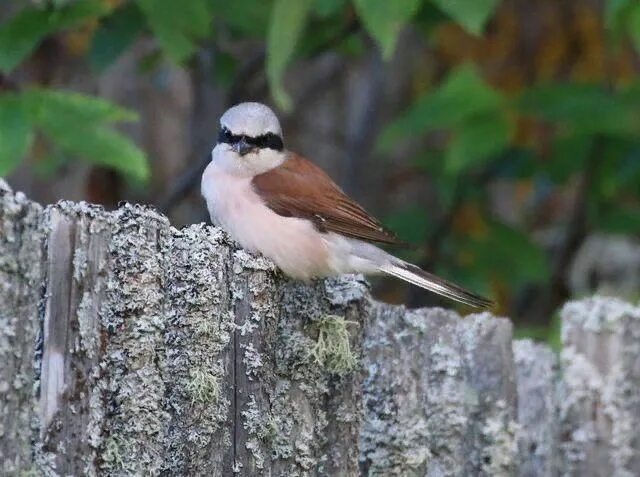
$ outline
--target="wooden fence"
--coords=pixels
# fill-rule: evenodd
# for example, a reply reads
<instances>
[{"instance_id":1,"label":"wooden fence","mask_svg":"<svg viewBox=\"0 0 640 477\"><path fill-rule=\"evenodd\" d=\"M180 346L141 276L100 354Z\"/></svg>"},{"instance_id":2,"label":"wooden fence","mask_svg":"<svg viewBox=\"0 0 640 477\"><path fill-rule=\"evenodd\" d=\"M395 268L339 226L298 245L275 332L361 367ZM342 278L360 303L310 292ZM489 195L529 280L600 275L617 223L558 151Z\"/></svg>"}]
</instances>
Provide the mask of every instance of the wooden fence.
<instances>
[{"instance_id":1,"label":"wooden fence","mask_svg":"<svg viewBox=\"0 0 640 477\"><path fill-rule=\"evenodd\" d=\"M128 204L111 213L93 205L64 202L43 209L0 181L0 475L26 475L381 476L631 476L640 475L640 308L615 299L596 297L567 304L562 311L562 351L559 358L546 346L525 340L512 341L511 321L484 313L462 318L444 309L409 310L372 301L366 283L356 276L302 284L286 281L268 261L239 250L220 229L199 225L176 231L163 216L148 208Z\"/></svg>"}]
</instances>

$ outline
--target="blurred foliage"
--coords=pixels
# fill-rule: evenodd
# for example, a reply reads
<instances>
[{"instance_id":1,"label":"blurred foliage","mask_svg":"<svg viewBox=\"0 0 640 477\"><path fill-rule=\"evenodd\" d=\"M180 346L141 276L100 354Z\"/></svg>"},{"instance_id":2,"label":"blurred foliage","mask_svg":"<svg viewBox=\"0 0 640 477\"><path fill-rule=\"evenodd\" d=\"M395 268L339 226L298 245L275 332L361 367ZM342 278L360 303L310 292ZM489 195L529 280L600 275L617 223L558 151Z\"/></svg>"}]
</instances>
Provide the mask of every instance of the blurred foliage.
<instances>
[{"instance_id":1,"label":"blurred foliage","mask_svg":"<svg viewBox=\"0 0 640 477\"><path fill-rule=\"evenodd\" d=\"M367 53L364 32L373 39L385 60L393 59L400 32L408 27L421 37L438 58L440 69L421 79L408 106L380 134L375 155L389 157L401 143L421 144L432 137L427 153L417 156L414 167L432 178L441 211L426 218L422 204L391 212L386 220L404 240L416 246L412 258L426 262L440 256L433 265L444 274L495 296L505 311L513 294L507 290L551 283L562 262L555 260L551 244L532 233L545 217L560 213L586 215L587 229L636 235L640 230L640 84L637 75L640 40L640 1L612 0L561 7L574 10L575 21L567 26L563 17L540 17L546 31L535 52L518 51L513 39L520 25L512 2L496 0L187 0L74 0L26 2L0 24L0 70L9 80L27 65L47 38L79 31L86 47L78 49L97 74L107 69L141 37L154 37L158 51L147 58L148 66L162 56L187 66L205 46L215 53L217 81L229 85L239 62L223 44L230 38L264 42L265 73L274 103L286 111L295 105L283 85L283 75L292 62L330 50L355 57ZM46 143L50 157L71 156L108 166L140 181L150 177L144 153L113 126L118 122L135 120L134 114L98 98L50 89L43 85L23 85L9 81L0 83L0 175L11 172L36 144ZM512 207L523 213L519 220L501 220L492 210L488 179L516 184ZM583 181L587 185L582 204L558 209L550 191L560 188L571 195ZM527 65L518 70L508 60L515 57ZM540 11L553 11L541 3ZM535 201L537 208L522 206Z\"/></svg>"},{"instance_id":2,"label":"blurred foliage","mask_svg":"<svg viewBox=\"0 0 640 477\"><path fill-rule=\"evenodd\" d=\"M272 10L270 24L267 39L267 65L266 70L268 79L271 85L274 100L285 109L291 109L291 100L282 87L281 82L285 68L294 51L306 22L311 6L311 0L275 0Z\"/></svg>"}]
</instances>

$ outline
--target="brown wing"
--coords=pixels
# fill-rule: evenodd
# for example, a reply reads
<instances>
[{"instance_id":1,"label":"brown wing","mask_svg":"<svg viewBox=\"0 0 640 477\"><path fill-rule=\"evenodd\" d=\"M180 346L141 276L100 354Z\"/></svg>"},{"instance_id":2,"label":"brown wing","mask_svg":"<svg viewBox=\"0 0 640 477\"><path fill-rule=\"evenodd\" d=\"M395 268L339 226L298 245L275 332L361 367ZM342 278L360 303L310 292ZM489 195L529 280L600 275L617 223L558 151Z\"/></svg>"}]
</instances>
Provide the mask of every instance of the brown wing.
<instances>
[{"instance_id":1,"label":"brown wing","mask_svg":"<svg viewBox=\"0 0 640 477\"><path fill-rule=\"evenodd\" d=\"M395 245L398 241L394 233L384 228L380 222L369 214L358 204L349 198L332 180L326 173L310 161L294 153L289 153L289 157L282 165L267 172L254 177L253 184L255 190L272 210L282 216L310 219L320 231L333 232L358 239Z\"/></svg>"}]
</instances>

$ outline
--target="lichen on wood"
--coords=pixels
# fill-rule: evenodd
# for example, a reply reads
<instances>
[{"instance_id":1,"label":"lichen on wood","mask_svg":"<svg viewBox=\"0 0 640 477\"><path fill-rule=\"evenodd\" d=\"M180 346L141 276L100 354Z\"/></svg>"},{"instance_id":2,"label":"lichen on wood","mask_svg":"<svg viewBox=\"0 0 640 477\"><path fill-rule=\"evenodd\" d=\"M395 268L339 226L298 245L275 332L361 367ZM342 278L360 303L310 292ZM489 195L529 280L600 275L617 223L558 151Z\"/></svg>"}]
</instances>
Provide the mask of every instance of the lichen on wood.
<instances>
[{"instance_id":1,"label":"lichen on wood","mask_svg":"<svg viewBox=\"0 0 640 477\"><path fill-rule=\"evenodd\" d=\"M563 466L563 472L567 475L602 475L629 476L640 475L640 308L615 298L596 297L566 304L562 311L562 343L561 361L562 373L560 408Z\"/></svg>"},{"instance_id":2,"label":"lichen on wood","mask_svg":"<svg viewBox=\"0 0 640 477\"><path fill-rule=\"evenodd\" d=\"M369 374L364 386L365 423L361 434L362 464L365 475L390 476L447 475L513 475L516 468L516 453L514 435L516 428L516 393L511 345L511 325L506 319L498 320L486 314L472 315L463 320L455 313L440 309L414 310L377 304L372 325L367 332L365 362Z\"/></svg>"},{"instance_id":3,"label":"lichen on wood","mask_svg":"<svg viewBox=\"0 0 640 477\"><path fill-rule=\"evenodd\" d=\"M559 433L560 427L558 420L558 400L557 387L559 383L557 356L548 346L526 339L514 341L513 347L516 369L516 378L518 398L518 432L519 473L522 477L553 476L559 475L560 469Z\"/></svg>"},{"instance_id":4,"label":"lichen on wood","mask_svg":"<svg viewBox=\"0 0 640 477\"><path fill-rule=\"evenodd\" d=\"M110 213L90 204L63 202L44 209L12 191L0 180L0 260L2 312L0 316L0 354L9 365L0 368L0 453L3 473L17 473L34 468L46 475L230 475L333 475L335 469L345 469L346 475L357 475L357 448L353 447L359 428L359 384L362 376L357 369L338 378L319 366L308 366L308 352L314 337L306 334L307 324L330 314L361 323L367 294L350 291L363 288L357 279L349 278L307 285L287 282L268 260L240 250L220 229L199 224L176 231L164 217L149 208L127 204ZM351 333L351 348L359 353L361 334Z\"/></svg>"},{"instance_id":5,"label":"lichen on wood","mask_svg":"<svg viewBox=\"0 0 640 477\"><path fill-rule=\"evenodd\" d=\"M31 442L36 432L37 404L34 389L36 385L36 370L38 366L41 338L38 320L43 273L43 243L45 231L42 226L42 207L32 203L21 193L14 194L0 178L0 419L0 474L9 474L32 468L32 453Z\"/></svg>"},{"instance_id":6,"label":"lichen on wood","mask_svg":"<svg viewBox=\"0 0 640 477\"><path fill-rule=\"evenodd\" d=\"M152 208L126 204L111 213L91 204L64 202L42 208L0 183L0 475L61 475L345 476L555 476L640 475L640 309L618 299L594 298L570 303L563 309L563 346L560 362L546 345L511 340L511 322L485 313L463 317L443 309L411 310L374 301L362 276L348 276L304 283L287 280L269 260L240 249L221 229L200 224L177 230Z\"/></svg>"}]
</instances>

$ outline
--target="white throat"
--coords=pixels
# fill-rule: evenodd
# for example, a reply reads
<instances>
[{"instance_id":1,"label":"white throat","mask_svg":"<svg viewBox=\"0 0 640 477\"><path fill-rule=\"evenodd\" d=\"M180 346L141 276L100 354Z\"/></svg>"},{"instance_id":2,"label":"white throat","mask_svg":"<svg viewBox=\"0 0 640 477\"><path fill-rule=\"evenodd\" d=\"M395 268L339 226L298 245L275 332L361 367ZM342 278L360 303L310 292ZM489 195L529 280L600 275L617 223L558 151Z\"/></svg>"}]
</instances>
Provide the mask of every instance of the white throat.
<instances>
[{"instance_id":1,"label":"white throat","mask_svg":"<svg viewBox=\"0 0 640 477\"><path fill-rule=\"evenodd\" d=\"M237 177L250 178L268 171L282 164L287 158L287 151L279 151L267 148L261 149L242 156L232 150L230 145L225 143L218 143L212 151L212 163L226 173Z\"/></svg>"}]
</instances>

